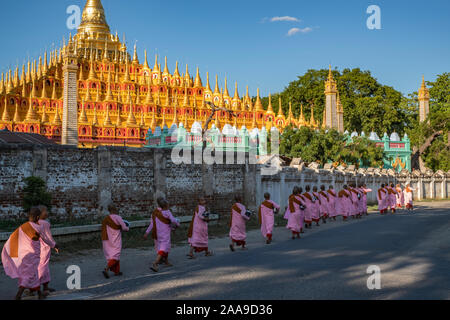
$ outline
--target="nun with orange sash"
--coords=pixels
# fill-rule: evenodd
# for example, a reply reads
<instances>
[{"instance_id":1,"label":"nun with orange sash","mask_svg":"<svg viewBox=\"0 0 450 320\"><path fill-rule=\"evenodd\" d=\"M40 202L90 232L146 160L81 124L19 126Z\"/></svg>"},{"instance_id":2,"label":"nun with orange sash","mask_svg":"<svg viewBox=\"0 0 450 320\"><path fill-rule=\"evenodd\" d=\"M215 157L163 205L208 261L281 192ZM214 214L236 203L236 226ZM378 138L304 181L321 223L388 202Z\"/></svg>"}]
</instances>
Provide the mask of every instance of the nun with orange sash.
<instances>
[{"instance_id":1,"label":"nun with orange sash","mask_svg":"<svg viewBox=\"0 0 450 320\"><path fill-rule=\"evenodd\" d=\"M50 247L59 250L55 242L47 238L38 222L41 213L38 207L32 207L29 213L29 221L25 223L13 232L5 244L2 251L2 262L5 274L14 279L18 279L18 284L19 288L15 298L19 301L22 297L23 293L27 288L30 292L38 292L38 299L44 299L48 294L40 291L41 282L39 276L39 267L41 255L41 239Z\"/></svg>"},{"instance_id":2,"label":"nun with orange sash","mask_svg":"<svg viewBox=\"0 0 450 320\"><path fill-rule=\"evenodd\" d=\"M352 211L353 204L352 201L350 192L348 189L347 185L344 185L342 190L338 193L338 200L337 198L338 207L337 205L338 210L338 214L342 215L344 221L346 221Z\"/></svg>"},{"instance_id":3,"label":"nun with orange sash","mask_svg":"<svg viewBox=\"0 0 450 320\"><path fill-rule=\"evenodd\" d=\"M188 230L188 242L191 246L188 256L191 259L195 259L194 252L197 253L205 252L205 256L212 256L213 254L208 247L208 239L209 241L208 231L209 215L206 209L206 200L202 197L201 197L195 210L193 216L190 226Z\"/></svg>"},{"instance_id":4,"label":"nun with orange sash","mask_svg":"<svg viewBox=\"0 0 450 320\"><path fill-rule=\"evenodd\" d=\"M328 200L328 213L330 218L333 218L334 222L336 220L337 212L336 208L336 204L337 196L334 190L333 186L329 186L329 189L327 190Z\"/></svg>"},{"instance_id":5,"label":"nun with orange sash","mask_svg":"<svg viewBox=\"0 0 450 320\"><path fill-rule=\"evenodd\" d=\"M404 201L406 208L408 211L412 211L413 209L413 193L414 189L410 187L410 184L407 184L403 192L404 194Z\"/></svg>"},{"instance_id":6,"label":"nun with orange sash","mask_svg":"<svg viewBox=\"0 0 450 320\"><path fill-rule=\"evenodd\" d=\"M157 253L156 259L150 267L151 271L158 272L159 270L159 264L164 263L168 267L172 266L168 259L171 248L171 231L180 226L179 220L174 217L169 209L169 204L166 199L159 197L157 201L159 207L153 211L150 224L144 235L145 241L150 233L154 241L155 249Z\"/></svg>"},{"instance_id":7,"label":"nun with orange sash","mask_svg":"<svg viewBox=\"0 0 450 320\"><path fill-rule=\"evenodd\" d=\"M102 272L105 278L109 279L109 271L113 272L115 276L120 276L123 274L120 270L120 259L122 247L122 232L125 231L125 232L129 231L129 227L118 213L118 209L114 205L110 204L108 208L109 215L105 217L102 223L102 242L104 255L106 259L107 263L106 268Z\"/></svg>"},{"instance_id":8,"label":"nun with orange sash","mask_svg":"<svg viewBox=\"0 0 450 320\"><path fill-rule=\"evenodd\" d=\"M401 184L397 184L395 189L397 193L396 198L396 204L397 208L403 208L405 206L404 201L404 194L402 189L400 185Z\"/></svg>"},{"instance_id":9,"label":"nun with orange sash","mask_svg":"<svg viewBox=\"0 0 450 320\"><path fill-rule=\"evenodd\" d=\"M361 188L363 195L362 201L363 203L363 214L364 214L368 215L367 202L367 193L372 192L372 189L367 188L366 184L363 184Z\"/></svg>"},{"instance_id":10,"label":"nun with orange sash","mask_svg":"<svg viewBox=\"0 0 450 320\"><path fill-rule=\"evenodd\" d=\"M388 186L389 200L389 206L393 215L396 211L397 195L397 192L393 183L392 182L389 188Z\"/></svg>"},{"instance_id":11,"label":"nun with orange sash","mask_svg":"<svg viewBox=\"0 0 450 320\"><path fill-rule=\"evenodd\" d=\"M289 197L289 201L288 206L285 217L289 218L288 219L288 223L286 227L287 229L291 230L292 234L292 239L300 238L300 233L302 232L303 222L302 223L303 211L304 205L301 199L302 199L300 194L302 190L298 187L294 187L293 192Z\"/></svg>"},{"instance_id":12,"label":"nun with orange sash","mask_svg":"<svg viewBox=\"0 0 450 320\"><path fill-rule=\"evenodd\" d=\"M383 187L386 185L382 184L381 186L382 187L378 189L377 193L378 209L380 213L380 214L384 214L386 212L387 208L387 204L386 204L388 196L386 189Z\"/></svg>"},{"instance_id":13,"label":"nun with orange sash","mask_svg":"<svg viewBox=\"0 0 450 320\"><path fill-rule=\"evenodd\" d=\"M280 208L278 204L270 199L270 194L265 192L264 197L265 199L262 203L259 208L258 216L259 218L259 222L261 226L261 232L263 236L266 240L266 244L270 244L272 241L272 237L274 225L274 214L278 212Z\"/></svg>"},{"instance_id":14,"label":"nun with orange sash","mask_svg":"<svg viewBox=\"0 0 450 320\"><path fill-rule=\"evenodd\" d=\"M304 215L305 225L306 228L311 228L312 220L313 216L315 212L315 201L314 201L312 193L310 193L310 187L308 184L305 188L305 193L301 196L303 197L305 202L304 204L306 208L304 211Z\"/></svg>"},{"instance_id":15,"label":"nun with orange sash","mask_svg":"<svg viewBox=\"0 0 450 320\"><path fill-rule=\"evenodd\" d=\"M230 231L229 236L231 240L231 243L229 247L232 252L236 251L235 250L235 246L242 246L243 251L244 250L248 249L245 247L246 243L246 221L250 220L250 216L245 213L247 213L246 208L242 203L242 197L239 195L235 195L235 203L232 207L231 211L230 222L229 221Z\"/></svg>"},{"instance_id":16,"label":"nun with orange sash","mask_svg":"<svg viewBox=\"0 0 450 320\"><path fill-rule=\"evenodd\" d=\"M320 188L321 190L319 193L320 206L320 210L321 216L323 223L326 223L326 220L329 216L329 197L325 189L325 187L323 184Z\"/></svg>"},{"instance_id":17,"label":"nun with orange sash","mask_svg":"<svg viewBox=\"0 0 450 320\"><path fill-rule=\"evenodd\" d=\"M321 217L321 210L320 212L321 207L321 203L318 192L318 188L315 186L313 187L312 198L313 205L312 214L312 221L316 222L316 226L319 226L319 222Z\"/></svg>"},{"instance_id":18,"label":"nun with orange sash","mask_svg":"<svg viewBox=\"0 0 450 320\"><path fill-rule=\"evenodd\" d=\"M358 210L359 210L358 202L359 200L359 195L356 189L354 184L353 185L352 183L348 189L350 192L351 200L350 216L351 214L352 218L357 218L359 214Z\"/></svg>"}]
</instances>

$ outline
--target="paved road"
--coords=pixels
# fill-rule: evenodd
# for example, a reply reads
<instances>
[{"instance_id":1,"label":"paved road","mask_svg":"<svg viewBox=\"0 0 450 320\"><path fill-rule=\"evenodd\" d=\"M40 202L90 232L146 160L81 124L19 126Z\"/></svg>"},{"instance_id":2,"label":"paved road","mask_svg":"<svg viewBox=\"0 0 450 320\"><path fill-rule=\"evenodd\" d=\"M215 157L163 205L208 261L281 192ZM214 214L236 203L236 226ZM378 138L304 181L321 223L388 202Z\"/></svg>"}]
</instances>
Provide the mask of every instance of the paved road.
<instances>
[{"instance_id":1,"label":"paved road","mask_svg":"<svg viewBox=\"0 0 450 320\"><path fill-rule=\"evenodd\" d=\"M60 262L53 266L54 285L58 289L63 290L67 276L64 272L66 265L77 264L82 268L83 289L76 292L60 292L51 299L450 299L450 201L421 204L420 208L412 213L400 212L394 215L382 216L373 214L360 220L345 222L332 222L308 231L301 240L291 240L285 227L276 228L274 235L275 243L265 246L258 231L250 231L249 236L249 250L232 253L227 248L228 239L213 239L210 244L217 254L213 257L200 257L194 260L186 260L186 247L176 247L171 255L175 267L163 269L157 275L148 270L149 261L155 257L153 251L139 250L125 250L122 260L125 277L106 280L101 278L100 271L104 263L100 252L91 252L70 261ZM381 267L381 290L371 290L367 289L367 269L371 264ZM9 298L14 291L14 282L4 278L4 274L0 274L0 298ZM9 290L5 290L4 284L8 284Z\"/></svg>"}]
</instances>

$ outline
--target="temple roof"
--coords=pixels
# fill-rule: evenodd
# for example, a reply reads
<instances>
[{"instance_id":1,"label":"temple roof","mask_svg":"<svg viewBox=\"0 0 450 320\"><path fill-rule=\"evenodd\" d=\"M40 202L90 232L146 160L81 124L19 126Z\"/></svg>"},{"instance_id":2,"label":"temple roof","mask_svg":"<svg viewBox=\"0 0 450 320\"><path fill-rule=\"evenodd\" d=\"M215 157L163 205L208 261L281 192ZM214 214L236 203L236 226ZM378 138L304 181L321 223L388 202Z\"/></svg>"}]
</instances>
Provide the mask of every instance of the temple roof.
<instances>
[{"instance_id":1,"label":"temple roof","mask_svg":"<svg viewBox=\"0 0 450 320\"><path fill-rule=\"evenodd\" d=\"M78 30L79 33L94 33L109 34L110 30L109 26L106 20L104 9L102 5L101 0L87 0L82 16L82 20Z\"/></svg>"}]
</instances>

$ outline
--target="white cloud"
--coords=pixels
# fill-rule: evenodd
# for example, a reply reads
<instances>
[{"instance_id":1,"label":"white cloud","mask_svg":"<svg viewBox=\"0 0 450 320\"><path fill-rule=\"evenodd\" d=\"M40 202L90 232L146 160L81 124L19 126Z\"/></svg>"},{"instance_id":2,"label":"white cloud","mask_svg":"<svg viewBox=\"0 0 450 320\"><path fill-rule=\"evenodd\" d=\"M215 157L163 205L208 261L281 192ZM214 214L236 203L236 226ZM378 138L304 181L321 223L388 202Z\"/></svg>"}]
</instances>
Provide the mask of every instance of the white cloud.
<instances>
[{"instance_id":1,"label":"white cloud","mask_svg":"<svg viewBox=\"0 0 450 320\"><path fill-rule=\"evenodd\" d=\"M272 22L300 22L300 20L298 18L289 16L275 16L277 17L273 17L269 20Z\"/></svg>"},{"instance_id":2,"label":"white cloud","mask_svg":"<svg viewBox=\"0 0 450 320\"><path fill-rule=\"evenodd\" d=\"M287 36L292 36L298 33L303 33L305 34L310 32L314 30L313 29L309 27L307 27L302 29L298 28L292 28L288 31Z\"/></svg>"}]
</instances>

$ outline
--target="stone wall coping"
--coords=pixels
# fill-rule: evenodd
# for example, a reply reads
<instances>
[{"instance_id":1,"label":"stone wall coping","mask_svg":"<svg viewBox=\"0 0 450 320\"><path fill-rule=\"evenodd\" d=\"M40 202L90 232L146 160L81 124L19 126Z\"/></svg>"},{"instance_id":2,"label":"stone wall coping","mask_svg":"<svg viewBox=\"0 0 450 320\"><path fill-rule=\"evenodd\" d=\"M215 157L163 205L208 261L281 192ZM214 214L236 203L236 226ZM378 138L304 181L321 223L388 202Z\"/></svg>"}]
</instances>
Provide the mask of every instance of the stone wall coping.
<instances>
[{"instance_id":1,"label":"stone wall coping","mask_svg":"<svg viewBox=\"0 0 450 320\"><path fill-rule=\"evenodd\" d=\"M65 236L96 232L101 231L101 224L96 224L92 225L78 226L65 227L51 228L52 236ZM130 229L137 228L147 227L150 223L150 219L146 220L130 221ZM0 241L7 241L12 232L0 232ZM190 223L192 220L192 216L184 216L180 217L177 217L181 223ZM219 215L217 214L210 214L210 220L219 220Z\"/></svg>"}]
</instances>

